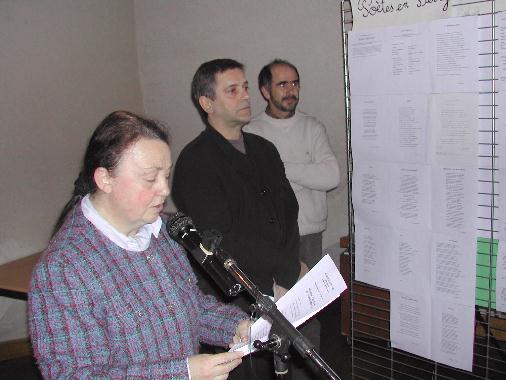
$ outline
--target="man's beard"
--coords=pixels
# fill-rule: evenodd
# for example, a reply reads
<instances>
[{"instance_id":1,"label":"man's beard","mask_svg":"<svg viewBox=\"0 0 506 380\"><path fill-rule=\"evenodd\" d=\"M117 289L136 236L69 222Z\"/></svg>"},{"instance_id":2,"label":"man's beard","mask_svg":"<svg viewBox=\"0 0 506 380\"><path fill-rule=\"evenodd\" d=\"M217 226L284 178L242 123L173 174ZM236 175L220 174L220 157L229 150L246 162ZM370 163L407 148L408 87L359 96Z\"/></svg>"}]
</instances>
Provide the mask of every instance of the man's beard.
<instances>
[{"instance_id":1,"label":"man's beard","mask_svg":"<svg viewBox=\"0 0 506 380\"><path fill-rule=\"evenodd\" d=\"M298 99L296 96L290 95L291 96L286 96L281 99L281 101L279 101L271 96L272 103L280 110L284 112L294 112L298 104ZM296 101L291 104L292 105L286 106L282 102L289 99L293 99Z\"/></svg>"}]
</instances>

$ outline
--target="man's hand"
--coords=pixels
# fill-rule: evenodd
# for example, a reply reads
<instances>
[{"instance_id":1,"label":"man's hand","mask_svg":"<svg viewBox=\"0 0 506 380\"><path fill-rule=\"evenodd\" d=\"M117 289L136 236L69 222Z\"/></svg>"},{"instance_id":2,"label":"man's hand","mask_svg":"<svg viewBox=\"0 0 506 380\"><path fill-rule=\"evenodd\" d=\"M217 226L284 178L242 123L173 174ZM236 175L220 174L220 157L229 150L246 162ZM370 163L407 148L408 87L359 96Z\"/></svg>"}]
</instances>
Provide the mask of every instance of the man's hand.
<instances>
[{"instance_id":1,"label":"man's hand","mask_svg":"<svg viewBox=\"0 0 506 380\"><path fill-rule=\"evenodd\" d=\"M242 352L226 352L224 353L216 354L212 355L208 354L203 354L191 356L188 360L188 364L191 377L192 380L224 380L228 378L228 374L242 362Z\"/></svg>"},{"instance_id":2,"label":"man's hand","mask_svg":"<svg viewBox=\"0 0 506 380\"><path fill-rule=\"evenodd\" d=\"M298 280L300 280L306 274L309 272L309 268L308 267L304 262L300 261L301 270L300 273Z\"/></svg>"},{"instance_id":3,"label":"man's hand","mask_svg":"<svg viewBox=\"0 0 506 380\"><path fill-rule=\"evenodd\" d=\"M276 284L274 284L274 301L277 302L283 295L287 293L288 289Z\"/></svg>"}]
</instances>

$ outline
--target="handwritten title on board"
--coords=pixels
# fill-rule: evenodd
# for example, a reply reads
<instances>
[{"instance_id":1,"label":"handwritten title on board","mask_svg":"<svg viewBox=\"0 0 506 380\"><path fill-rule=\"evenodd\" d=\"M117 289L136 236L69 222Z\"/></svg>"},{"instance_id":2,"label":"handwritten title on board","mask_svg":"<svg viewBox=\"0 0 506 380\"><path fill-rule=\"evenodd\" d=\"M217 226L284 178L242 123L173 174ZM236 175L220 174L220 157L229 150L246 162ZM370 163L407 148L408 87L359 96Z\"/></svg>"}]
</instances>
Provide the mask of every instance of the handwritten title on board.
<instances>
[{"instance_id":1,"label":"handwritten title on board","mask_svg":"<svg viewBox=\"0 0 506 380\"><path fill-rule=\"evenodd\" d=\"M358 11L363 18L371 17L380 14L408 12L411 8L433 7L438 6L441 11L446 12L449 6L449 0L404 0L358 0L356 6Z\"/></svg>"},{"instance_id":2,"label":"handwritten title on board","mask_svg":"<svg viewBox=\"0 0 506 380\"><path fill-rule=\"evenodd\" d=\"M360 29L410 24L444 18L487 13L491 12L492 2L478 2L475 0L350 0L353 14L353 30ZM494 2L495 7L495 11L502 11L506 9L506 1L503 0Z\"/></svg>"}]
</instances>

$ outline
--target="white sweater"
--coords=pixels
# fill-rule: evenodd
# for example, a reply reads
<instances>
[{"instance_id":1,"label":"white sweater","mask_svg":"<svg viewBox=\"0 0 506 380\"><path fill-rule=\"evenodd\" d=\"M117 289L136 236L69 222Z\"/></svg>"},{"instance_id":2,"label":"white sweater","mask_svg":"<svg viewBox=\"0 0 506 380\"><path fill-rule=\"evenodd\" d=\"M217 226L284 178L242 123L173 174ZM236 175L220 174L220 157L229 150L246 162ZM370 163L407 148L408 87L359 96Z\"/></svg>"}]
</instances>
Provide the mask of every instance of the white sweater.
<instances>
[{"instance_id":1,"label":"white sweater","mask_svg":"<svg viewBox=\"0 0 506 380\"><path fill-rule=\"evenodd\" d=\"M290 119L276 119L271 117L264 112L253 119L243 130L259 135L272 142L278 150L285 167L286 176L290 182L299 203L299 210L298 221L300 234L305 235L323 231L326 227L327 213L326 192L336 187L339 183L340 174L337 160L330 147L324 125L315 118L298 111Z\"/></svg>"}]
</instances>

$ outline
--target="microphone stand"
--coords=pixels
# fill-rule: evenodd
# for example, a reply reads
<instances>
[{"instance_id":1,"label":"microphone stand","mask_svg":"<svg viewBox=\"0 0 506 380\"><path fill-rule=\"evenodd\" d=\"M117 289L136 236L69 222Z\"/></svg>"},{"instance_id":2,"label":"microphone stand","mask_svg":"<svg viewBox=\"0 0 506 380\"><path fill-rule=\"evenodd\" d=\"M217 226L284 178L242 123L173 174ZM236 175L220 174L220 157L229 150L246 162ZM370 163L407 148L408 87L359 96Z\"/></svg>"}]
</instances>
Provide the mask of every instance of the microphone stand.
<instances>
[{"instance_id":1,"label":"microphone stand","mask_svg":"<svg viewBox=\"0 0 506 380\"><path fill-rule=\"evenodd\" d=\"M275 371L278 379L283 379L288 372L288 361L290 357L288 353L288 349L292 344L302 357L306 357L312 360L330 379L337 380L342 380L319 355L314 349L314 345L295 328L277 308L276 304L269 297L262 294L255 285L237 265L235 261L225 255L219 248L215 253L220 258L223 263L224 267L235 279L241 283L248 292L256 301L254 307L255 311L268 315L273 322L268 341L264 342L257 340L253 344L255 348L263 350L271 350L274 354Z\"/></svg>"}]
</instances>

